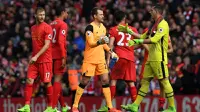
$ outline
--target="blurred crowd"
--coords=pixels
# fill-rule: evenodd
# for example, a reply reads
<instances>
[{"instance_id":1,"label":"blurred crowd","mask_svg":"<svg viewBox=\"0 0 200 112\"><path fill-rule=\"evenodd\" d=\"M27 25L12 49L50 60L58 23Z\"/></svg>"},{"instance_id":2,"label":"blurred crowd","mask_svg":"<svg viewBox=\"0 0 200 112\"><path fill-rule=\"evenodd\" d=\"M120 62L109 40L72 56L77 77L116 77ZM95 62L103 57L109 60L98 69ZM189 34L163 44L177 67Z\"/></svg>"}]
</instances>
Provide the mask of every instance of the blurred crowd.
<instances>
[{"instance_id":1,"label":"blurred crowd","mask_svg":"<svg viewBox=\"0 0 200 112\"><path fill-rule=\"evenodd\" d=\"M85 44L83 34L86 26L91 20L90 11L95 6L103 8L105 15L105 20L104 24L108 29L115 25L114 17L113 15L116 10L121 10L127 13L127 21L130 25L136 27L139 33L140 33L151 24L151 20L149 12L152 4L158 3L162 4L165 9L164 17L168 21L170 28L170 35L174 51L169 56L169 63L168 65L169 69L170 81L174 89L175 94L200 94L200 20L200 7L198 4L198 0L135 0L90 0L90 3L86 0L1 0L0 5L0 93L1 97L16 97L23 96L23 91L25 83L27 69L32 49L31 48L31 40L30 27L35 23L34 12L35 8L39 6L45 8L46 12L46 22L49 23L56 18L55 13L55 9L62 5L68 7L69 18L65 22L69 25L69 30L67 40L67 70L64 75L63 84L64 95L70 95L69 89L68 76L71 72L72 69L76 75L80 75L80 70L83 57L83 52ZM101 95L101 89L98 83L98 78L94 78L86 90L84 94L97 95ZM143 49L137 49L135 52L135 61L137 70L137 74L140 74L141 66L144 54ZM159 94L159 85L157 80L152 80L149 91L150 94L157 95ZM122 81L118 81L118 95L128 94L125 83ZM44 91L43 83L41 86L36 85L35 87L34 96L42 96ZM137 75L138 84L140 80Z\"/></svg>"}]
</instances>

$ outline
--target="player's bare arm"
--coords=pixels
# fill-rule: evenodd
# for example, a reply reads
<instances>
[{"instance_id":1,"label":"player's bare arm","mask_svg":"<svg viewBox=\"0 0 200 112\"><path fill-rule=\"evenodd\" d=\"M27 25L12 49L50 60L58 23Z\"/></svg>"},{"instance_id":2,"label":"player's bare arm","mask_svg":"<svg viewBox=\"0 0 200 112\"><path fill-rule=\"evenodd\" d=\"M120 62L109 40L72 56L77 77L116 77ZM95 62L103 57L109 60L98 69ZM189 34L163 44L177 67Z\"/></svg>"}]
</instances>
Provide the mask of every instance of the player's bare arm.
<instances>
[{"instance_id":1,"label":"player's bare arm","mask_svg":"<svg viewBox=\"0 0 200 112\"><path fill-rule=\"evenodd\" d=\"M49 40L45 40L45 44L41 49L35 56L31 58L30 63L31 64L35 63L37 61L38 57L39 57L49 48L51 41Z\"/></svg>"},{"instance_id":2,"label":"player's bare arm","mask_svg":"<svg viewBox=\"0 0 200 112\"><path fill-rule=\"evenodd\" d=\"M173 48L171 43L169 43L168 49L167 53L172 53L173 52Z\"/></svg>"},{"instance_id":3,"label":"player's bare arm","mask_svg":"<svg viewBox=\"0 0 200 112\"><path fill-rule=\"evenodd\" d=\"M173 49L170 37L169 38L168 49L167 53L172 53L173 51Z\"/></svg>"}]
</instances>

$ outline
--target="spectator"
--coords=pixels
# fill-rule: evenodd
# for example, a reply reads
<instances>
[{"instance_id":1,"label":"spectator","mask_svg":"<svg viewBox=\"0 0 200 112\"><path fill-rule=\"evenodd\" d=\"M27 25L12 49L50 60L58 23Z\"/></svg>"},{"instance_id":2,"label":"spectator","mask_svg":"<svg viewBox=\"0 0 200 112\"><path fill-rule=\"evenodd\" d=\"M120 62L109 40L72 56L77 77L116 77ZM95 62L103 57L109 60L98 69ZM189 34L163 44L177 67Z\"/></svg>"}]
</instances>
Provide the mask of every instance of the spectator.
<instances>
[{"instance_id":1,"label":"spectator","mask_svg":"<svg viewBox=\"0 0 200 112\"><path fill-rule=\"evenodd\" d=\"M83 38L78 31L75 31L74 33L74 37L73 44L76 44L78 50L82 52L84 50L85 46L85 40L84 42Z\"/></svg>"}]
</instances>

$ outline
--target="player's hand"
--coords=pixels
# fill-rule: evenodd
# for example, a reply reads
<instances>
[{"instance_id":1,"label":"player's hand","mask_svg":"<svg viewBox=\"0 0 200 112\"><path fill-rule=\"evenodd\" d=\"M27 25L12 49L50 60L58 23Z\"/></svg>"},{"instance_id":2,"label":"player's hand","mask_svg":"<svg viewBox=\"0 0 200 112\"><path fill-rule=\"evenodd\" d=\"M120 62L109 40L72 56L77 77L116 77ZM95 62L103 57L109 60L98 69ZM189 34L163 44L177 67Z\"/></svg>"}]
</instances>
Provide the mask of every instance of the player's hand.
<instances>
[{"instance_id":1,"label":"player's hand","mask_svg":"<svg viewBox=\"0 0 200 112\"><path fill-rule=\"evenodd\" d=\"M144 39L132 39L134 40L129 40L128 42L128 46L131 47L131 46L143 43Z\"/></svg>"},{"instance_id":2,"label":"player's hand","mask_svg":"<svg viewBox=\"0 0 200 112\"><path fill-rule=\"evenodd\" d=\"M35 56L33 57L32 57L29 63L29 64L33 64L37 61L37 57Z\"/></svg>"},{"instance_id":3,"label":"player's hand","mask_svg":"<svg viewBox=\"0 0 200 112\"><path fill-rule=\"evenodd\" d=\"M97 43L100 44L105 44L109 43L109 37L105 36L102 37L101 36Z\"/></svg>"},{"instance_id":4,"label":"player's hand","mask_svg":"<svg viewBox=\"0 0 200 112\"><path fill-rule=\"evenodd\" d=\"M111 58L116 58L118 62L119 57L118 56L115 52L114 52L111 53Z\"/></svg>"},{"instance_id":5,"label":"player's hand","mask_svg":"<svg viewBox=\"0 0 200 112\"><path fill-rule=\"evenodd\" d=\"M120 25L118 26L118 30L121 32L125 32L131 34L132 36L133 32L132 29L129 28L127 23L124 27L124 25Z\"/></svg>"},{"instance_id":6,"label":"player's hand","mask_svg":"<svg viewBox=\"0 0 200 112\"><path fill-rule=\"evenodd\" d=\"M65 68L66 64L66 58L62 58L62 63L61 68Z\"/></svg>"}]
</instances>

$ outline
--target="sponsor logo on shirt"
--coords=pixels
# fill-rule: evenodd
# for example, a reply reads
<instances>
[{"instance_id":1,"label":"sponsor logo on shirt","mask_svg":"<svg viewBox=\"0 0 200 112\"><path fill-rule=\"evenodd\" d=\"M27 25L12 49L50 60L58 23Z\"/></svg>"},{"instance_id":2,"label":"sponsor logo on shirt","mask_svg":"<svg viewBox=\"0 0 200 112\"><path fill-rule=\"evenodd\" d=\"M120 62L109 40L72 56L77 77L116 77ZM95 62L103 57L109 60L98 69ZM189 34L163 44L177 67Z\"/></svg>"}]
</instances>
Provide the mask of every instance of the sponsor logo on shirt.
<instances>
[{"instance_id":1,"label":"sponsor logo on shirt","mask_svg":"<svg viewBox=\"0 0 200 112\"><path fill-rule=\"evenodd\" d=\"M91 34L91 32L89 31L87 31L87 35L90 36Z\"/></svg>"},{"instance_id":2,"label":"sponsor logo on shirt","mask_svg":"<svg viewBox=\"0 0 200 112\"><path fill-rule=\"evenodd\" d=\"M50 33L48 36L49 39L52 39L52 35Z\"/></svg>"},{"instance_id":3,"label":"sponsor logo on shirt","mask_svg":"<svg viewBox=\"0 0 200 112\"><path fill-rule=\"evenodd\" d=\"M62 30L62 34L65 35L65 30Z\"/></svg>"},{"instance_id":4,"label":"sponsor logo on shirt","mask_svg":"<svg viewBox=\"0 0 200 112\"><path fill-rule=\"evenodd\" d=\"M159 28L159 32L162 33L163 32L163 28Z\"/></svg>"}]
</instances>

